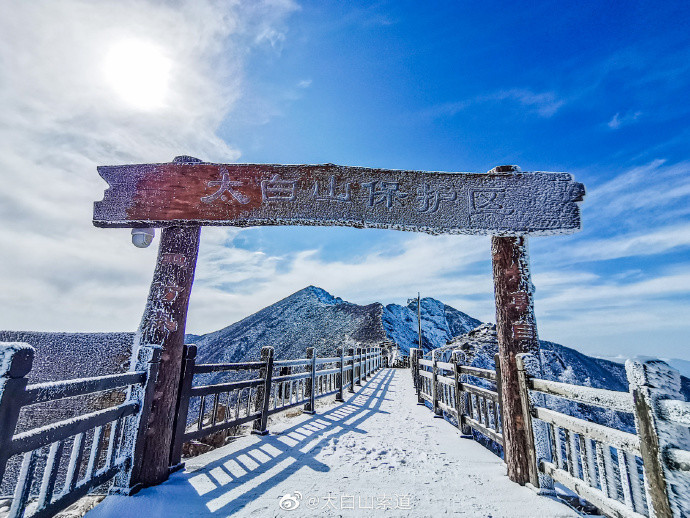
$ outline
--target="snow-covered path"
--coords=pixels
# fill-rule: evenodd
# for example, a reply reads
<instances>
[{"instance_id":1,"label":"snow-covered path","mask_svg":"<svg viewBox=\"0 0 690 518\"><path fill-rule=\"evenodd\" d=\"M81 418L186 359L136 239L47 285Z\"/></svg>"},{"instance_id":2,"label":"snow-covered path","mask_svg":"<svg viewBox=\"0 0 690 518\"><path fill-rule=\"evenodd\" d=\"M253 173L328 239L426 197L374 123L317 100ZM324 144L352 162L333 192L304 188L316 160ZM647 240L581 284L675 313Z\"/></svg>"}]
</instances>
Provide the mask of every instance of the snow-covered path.
<instances>
[{"instance_id":1,"label":"snow-covered path","mask_svg":"<svg viewBox=\"0 0 690 518\"><path fill-rule=\"evenodd\" d=\"M417 405L409 370L384 369L372 376L361 389L344 403L332 406L315 415L303 415L273 423L268 437L247 436L214 451L187 461L187 471L174 473L166 483L142 491L133 497L111 496L87 514L88 518L214 517L381 516L427 517L446 515L477 517L577 517L576 513L564 505L511 482L505 474L505 466L499 458L476 442L459 438L458 430L442 419L435 419L429 409Z\"/></svg>"}]
</instances>

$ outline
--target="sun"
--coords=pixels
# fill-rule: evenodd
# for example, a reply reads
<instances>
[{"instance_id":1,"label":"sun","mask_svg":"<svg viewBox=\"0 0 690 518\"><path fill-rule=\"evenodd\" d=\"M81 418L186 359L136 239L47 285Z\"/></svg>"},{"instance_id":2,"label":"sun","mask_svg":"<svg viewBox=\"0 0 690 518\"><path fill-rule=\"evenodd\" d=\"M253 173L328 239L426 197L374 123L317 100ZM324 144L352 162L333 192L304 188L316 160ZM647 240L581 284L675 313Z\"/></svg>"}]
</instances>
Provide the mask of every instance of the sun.
<instances>
[{"instance_id":1,"label":"sun","mask_svg":"<svg viewBox=\"0 0 690 518\"><path fill-rule=\"evenodd\" d=\"M109 48L104 61L104 71L106 80L110 86L119 96L125 102L135 108L149 110L164 107L169 84L172 61L166 55L162 48L151 42L138 39L127 39L115 43Z\"/></svg>"}]
</instances>

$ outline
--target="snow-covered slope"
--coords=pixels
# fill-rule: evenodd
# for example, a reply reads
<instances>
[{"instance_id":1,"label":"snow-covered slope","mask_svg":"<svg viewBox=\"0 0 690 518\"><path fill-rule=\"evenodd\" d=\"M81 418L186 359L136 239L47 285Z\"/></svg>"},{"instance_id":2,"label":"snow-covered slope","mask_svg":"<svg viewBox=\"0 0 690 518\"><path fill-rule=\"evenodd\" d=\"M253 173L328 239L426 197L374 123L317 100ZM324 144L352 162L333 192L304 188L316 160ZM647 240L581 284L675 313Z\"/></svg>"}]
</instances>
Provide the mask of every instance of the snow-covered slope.
<instances>
[{"instance_id":1,"label":"snow-covered slope","mask_svg":"<svg viewBox=\"0 0 690 518\"><path fill-rule=\"evenodd\" d=\"M421 298L422 346L427 351L444 345L449 339L468 332L478 326L481 322L452 307L432 298ZM418 325L417 305L415 300L404 306L389 304L383 310L382 321L388 337L398 345L402 354L407 356L411 347L418 347L419 336Z\"/></svg>"}]
</instances>

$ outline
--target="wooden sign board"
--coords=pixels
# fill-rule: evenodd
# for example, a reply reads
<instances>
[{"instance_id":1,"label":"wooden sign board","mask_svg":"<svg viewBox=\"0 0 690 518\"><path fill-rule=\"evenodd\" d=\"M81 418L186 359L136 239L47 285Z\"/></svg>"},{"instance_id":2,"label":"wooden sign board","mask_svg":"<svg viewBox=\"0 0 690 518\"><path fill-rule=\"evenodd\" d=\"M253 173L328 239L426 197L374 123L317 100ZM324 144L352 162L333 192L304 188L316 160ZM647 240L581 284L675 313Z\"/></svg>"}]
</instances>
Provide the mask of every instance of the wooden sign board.
<instances>
[{"instance_id":1,"label":"wooden sign board","mask_svg":"<svg viewBox=\"0 0 690 518\"><path fill-rule=\"evenodd\" d=\"M486 174L407 171L340 166L331 164L313 165L174 163L98 167L98 172L109 184L103 200L95 203L93 223L100 227L149 227L213 225L249 226L266 225L333 225L417 231L438 234L544 235L573 233L580 229L579 201L584 197L584 186L574 181L569 173L527 172L493 170Z\"/></svg>"}]
</instances>

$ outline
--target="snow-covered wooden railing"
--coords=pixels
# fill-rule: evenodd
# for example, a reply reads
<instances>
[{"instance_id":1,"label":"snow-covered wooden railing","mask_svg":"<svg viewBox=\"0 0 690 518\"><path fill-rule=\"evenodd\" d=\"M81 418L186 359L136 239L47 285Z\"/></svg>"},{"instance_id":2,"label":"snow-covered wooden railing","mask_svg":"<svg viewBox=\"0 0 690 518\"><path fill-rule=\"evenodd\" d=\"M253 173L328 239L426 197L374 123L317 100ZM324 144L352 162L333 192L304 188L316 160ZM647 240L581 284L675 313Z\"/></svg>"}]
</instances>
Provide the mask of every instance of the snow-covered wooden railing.
<instances>
[{"instance_id":1,"label":"snow-covered wooden railing","mask_svg":"<svg viewBox=\"0 0 690 518\"><path fill-rule=\"evenodd\" d=\"M176 429L173 441L172 464L177 465L181 460L183 443L253 421L253 434L267 434L267 420L270 415L303 404L305 413L315 413L315 400L335 394L338 401L343 401L345 389L352 391L382 366L382 351L379 347L350 349L346 356L343 348L338 348L338 356L320 358L316 357L314 348L307 348L307 358L274 361L272 347L263 347L260 361L239 363L205 364L196 365L196 346L187 346L180 393L179 411L176 418ZM235 373L247 370L253 377L236 381L194 386L195 376L223 373ZM189 428L190 418L193 423Z\"/></svg>"},{"instance_id":2,"label":"snow-covered wooden railing","mask_svg":"<svg viewBox=\"0 0 690 518\"><path fill-rule=\"evenodd\" d=\"M9 514L10 518L29 516L38 518L53 516L89 492L117 477L116 485L127 487L133 471L139 469L141 464L141 453L139 435L145 429L139 424L145 421L153 396L153 383L148 382L156 377L161 349L144 347L140 352L136 366L144 368L120 374L27 385L27 376L32 368L34 349L25 343L0 343L0 483L3 479L8 461L14 456L23 455ZM73 397L88 395L126 388L128 392L125 403L14 434L22 407ZM59 478L62 485L61 489L56 488Z\"/></svg>"},{"instance_id":3,"label":"snow-covered wooden railing","mask_svg":"<svg viewBox=\"0 0 690 518\"><path fill-rule=\"evenodd\" d=\"M665 518L690 516L690 404L682 399L679 373L658 359L645 362L627 361L626 367L630 388L628 393L539 379L539 365L535 355L524 353L516 356L519 395L525 412L521 417L527 438L529 485L543 493L552 493L554 481L561 484L600 509L607 516L618 518L635 518L648 517ZM472 429L505 447L506 437L502 429L501 380L500 363L496 357L496 371L465 366L454 353L451 363L438 361L436 351L431 351L431 359L424 359L421 349L410 349L410 363L419 404L429 403L436 416L450 415L468 438ZM577 403L635 415L636 433L631 433L594 423L547 407L545 396L567 399ZM467 378L482 379L474 384L467 383ZM486 387L493 382L496 391Z\"/></svg>"},{"instance_id":4,"label":"snow-covered wooden railing","mask_svg":"<svg viewBox=\"0 0 690 518\"><path fill-rule=\"evenodd\" d=\"M410 356L411 366L419 403L429 402L436 416L442 417L445 412L454 417L464 436L471 436L471 430L475 430L499 445L503 445L501 416L500 378L495 371L462 365L457 356L453 356L452 362L442 362L437 360L436 351L432 351L432 360L423 359L420 349L412 349ZM483 380L483 386L478 382L470 383L473 378Z\"/></svg>"},{"instance_id":5,"label":"snow-covered wooden railing","mask_svg":"<svg viewBox=\"0 0 690 518\"><path fill-rule=\"evenodd\" d=\"M544 485L540 478L546 476L568 488L597 507L608 516L620 518L650 516L660 518L690 516L690 404L682 400L679 373L659 360L645 362L627 361L626 366L630 388L628 393L555 382L536 377L538 362L532 354L521 354L517 356L521 396L526 402L525 424L530 429L534 428L533 469L530 478L534 486ZM637 433L633 434L574 417L545 407L535 394L544 394L606 409L634 414ZM546 424L546 435L537 431L537 422Z\"/></svg>"}]
</instances>

